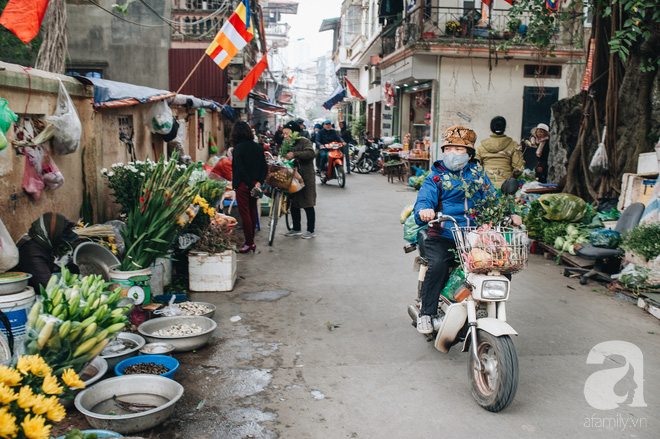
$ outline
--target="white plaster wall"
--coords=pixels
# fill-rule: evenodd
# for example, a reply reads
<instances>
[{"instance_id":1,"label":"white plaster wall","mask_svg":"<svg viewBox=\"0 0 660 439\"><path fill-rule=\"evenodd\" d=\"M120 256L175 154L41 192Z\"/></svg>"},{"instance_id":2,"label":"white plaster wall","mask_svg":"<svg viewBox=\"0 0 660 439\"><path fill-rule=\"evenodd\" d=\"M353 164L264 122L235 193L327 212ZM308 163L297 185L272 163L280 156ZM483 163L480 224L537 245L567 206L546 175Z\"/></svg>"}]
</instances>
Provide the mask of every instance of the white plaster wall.
<instances>
[{"instance_id":1,"label":"white plaster wall","mask_svg":"<svg viewBox=\"0 0 660 439\"><path fill-rule=\"evenodd\" d=\"M467 125L477 132L477 143L490 135L490 120L497 115L505 117L507 121L506 134L519 142L523 111L523 92L525 86L536 87L559 87L559 100L568 96L565 76L568 72L565 65L562 69L562 79L546 79L524 78L524 64L533 63L516 60L499 60L498 65L489 72L487 59L448 58L444 56L441 60L440 75L439 107L438 120L440 137L445 128L457 124Z\"/></svg>"}]
</instances>

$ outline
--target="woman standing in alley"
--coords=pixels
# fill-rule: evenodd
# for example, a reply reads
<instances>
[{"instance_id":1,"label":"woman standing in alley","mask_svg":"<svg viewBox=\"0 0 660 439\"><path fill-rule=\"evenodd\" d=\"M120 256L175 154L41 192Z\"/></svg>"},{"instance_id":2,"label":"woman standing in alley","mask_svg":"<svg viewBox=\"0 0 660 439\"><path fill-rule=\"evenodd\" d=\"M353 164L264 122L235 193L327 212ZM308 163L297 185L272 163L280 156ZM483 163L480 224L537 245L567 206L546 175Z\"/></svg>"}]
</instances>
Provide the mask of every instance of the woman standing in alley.
<instances>
[{"instance_id":1,"label":"woman standing in alley","mask_svg":"<svg viewBox=\"0 0 660 439\"><path fill-rule=\"evenodd\" d=\"M261 195L261 183L265 180L268 170L263 150L254 140L254 136L248 123L244 121L239 121L234 124L231 136L231 141L233 145L232 178L233 187L236 193L236 198L245 238L245 242L242 248L238 250L241 254L251 250L254 252L256 248L254 237L258 222L257 200Z\"/></svg>"},{"instance_id":2,"label":"woman standing in alley","mask_svg":"<svg viewBox=\"0 0 660 439\"><path fill-rule=\"evenodd\" d=\"M291 195L291 213L293 225L291 230L284 235L287 236L302 236L303 239L309 239L315 237L315 217L316 187L314 167L315 153L313 146L310 140L303 137L297 139L292 148L286 155L287 160L295 159L298 164L298 170L306 186L300 191ZM301 129L299 125L292 120L284 126L283 133L285 139L289 142L292 132L296 132L300 133ZM307 231L303 235L301 224L301 209L305 210L307 221Z\"/></svg>"}]
</instances>

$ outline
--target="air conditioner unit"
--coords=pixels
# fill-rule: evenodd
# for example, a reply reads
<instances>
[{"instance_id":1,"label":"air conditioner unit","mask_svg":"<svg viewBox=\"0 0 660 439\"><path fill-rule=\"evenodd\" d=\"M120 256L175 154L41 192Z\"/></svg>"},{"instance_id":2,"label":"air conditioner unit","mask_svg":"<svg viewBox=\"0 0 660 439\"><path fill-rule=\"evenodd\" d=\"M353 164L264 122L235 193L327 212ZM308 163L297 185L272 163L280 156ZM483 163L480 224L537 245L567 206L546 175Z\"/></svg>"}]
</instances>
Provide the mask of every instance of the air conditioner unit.
<instances>
[{"instance_id":1,"label":"air conditioner unit","mask_svg":"<svg viewBox=\"0 0 660 439\"><path fill-rule=\"evenodd\" d=\"M381 74L380 69L376 66L372 66L370 67L369 76L369 81L372 85L381 83Z\"/></svg>"}]
</instances>

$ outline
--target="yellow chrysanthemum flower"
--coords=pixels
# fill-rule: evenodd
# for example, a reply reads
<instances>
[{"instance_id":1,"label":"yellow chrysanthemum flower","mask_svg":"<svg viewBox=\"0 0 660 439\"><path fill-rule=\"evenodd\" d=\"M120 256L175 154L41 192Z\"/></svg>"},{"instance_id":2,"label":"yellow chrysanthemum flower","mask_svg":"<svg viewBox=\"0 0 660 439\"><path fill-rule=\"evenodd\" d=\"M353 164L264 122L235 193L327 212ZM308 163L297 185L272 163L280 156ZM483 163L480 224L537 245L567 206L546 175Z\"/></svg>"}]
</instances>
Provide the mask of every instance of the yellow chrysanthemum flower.
<instances>
[{"instance_id":1,"label":"yellow chrysanthemum flower","mask_svg":"<svg viewBox=\"0 0 660 439\"><path fill-rule=\"evenodd\" d=\"M64 419L66 415L66 411L64 407L59 403L58 397L49 397L51 403L46 415L49 420L53 422L58 423Z\"/></svg>"},{"instance_id":2,"label":"yellow chrysanthemum flower","mask_svg":"<svg viewBox=\"0 0 660 439\"><path fill-rule=\"evenodd\" d=\"M0 383L0 404L7 405L18 398L18 396L13 389L7 386L6 384Z\"/></svg>"},{"instance_id":3,"label":"yellow chrysanthemum flower","mask_svg":"<svg viewBox=\"0 0 660 439\"><path fill-rule=\"evenodd\" d=\"M51 403L50 399L41 394L34 395L33 403L31 409L33 413L40 415L45 414L51 407Z\"/></svg>"},{"instance_id":4,"label":"yellow chrysanthemum flower","mask_svg":"<svg viewBox=\"0 0 660 439\"><path fill-rule=\"evenodd\" d=\"M16 417L8 411L9 407L2 407L0 410L0 437L7 438L15 438L17 432Z\"/></svg>"},{"instance_id":5,"label":"yellow chrysanthemum flower","mask_svg":"<svg viewBox=\"0 0 660 439\"><path fill-rule=\"evenodd\" d=\"M16 367L16 368L21 374L26 375L30 373L32 366L32 356L21 356L18 361Z\"/></svg>"},{"instance_id":6,"label":"yellow chrysanthemum flower","mask_svg":"<svg viewBox=\"0 0 660 439\"><path fill-rule=\"evenodd\" d=\"M42 386L43 392L49 395L57 395L63 392L64 390L55 376L48 374L44 379Z\"/></svg>"},{"instance_id":7,"label":"yellow chrysanthemum flower","mask_svg":"<svg viewBox=\"0 0 660 439\"><path fill-rule=\"evenodd\" d=\"M0 383L3 383L11 387L16 386L21 383L22 378L19 372L16 370L0 364Z\"/></svg>"},{"instance_id":8,"label":"yellow chrysanthemum flower","mask_svg":"<svg viewBox=\"0 0 660 439\"><path fill-rule=\"evenodd\" d=\"M46 419L41 416L37 415L33 417L31 415L27 415L21 425L23 432L28 439L48 439L50 434L51 426L45 424Z\"/></svg>"},{"instance_id":9,"label":"yellow chrysanthemum flower","mask_svg":"<svg viewBox=\"0 0 660 439\"><path fill-rule=\"evenodd\" d=\"M77 373L72 369L66 369L62 375L62 379L67 386L71 388L85 389L85 384L79 377Z\"/></svg>"},{"instance_id":10,"label":"yellow chrysanthemum flower","mask_svg":"<svg viewBox=\"0 0 660 439\"><path fill-rule=\"evenodd\" d=\"M20 407L24 409L29 409L35 403L35 398L33 393L30 387L26 385L21 387L18 395L17 402Z\"/></svg>"},{"instance_id":11,"label":"yellow chrysanthemum flower","mask_svg":"<svg viewBox=\"0 0 660 439\"><path fill-rule=\"evenodd\" d=\"M38 355L29 355L27 356L21 356L17 364L16 369L24 375L31 373L37 376L42 377L53 372L49 365Z\"/></svg>"}]
</instances>

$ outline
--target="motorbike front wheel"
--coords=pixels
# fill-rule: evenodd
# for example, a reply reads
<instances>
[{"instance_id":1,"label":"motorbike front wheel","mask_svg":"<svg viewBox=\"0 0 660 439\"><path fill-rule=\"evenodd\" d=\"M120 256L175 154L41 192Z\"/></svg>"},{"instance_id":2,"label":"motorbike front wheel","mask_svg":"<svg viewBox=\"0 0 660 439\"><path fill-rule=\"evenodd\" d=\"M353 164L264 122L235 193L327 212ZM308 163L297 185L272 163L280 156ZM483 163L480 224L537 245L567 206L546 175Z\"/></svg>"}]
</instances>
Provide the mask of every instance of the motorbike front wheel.
<instances>
[{"instance_id":1,"label":"motorbike front wheel","mask_svg":"<svg viewBox=\"0 0 660 439\"><path fill-rule=\"evenodd\" d=\"M471 351L468 362L468 379L472 388L472 395L481 407L492 412L498 412L506 408L513 400L517 391L518 377L518 361L516 351L511 338L507 335L496 337L482 330L477 330L477 355L483 366L483 370L479 371Z\"/></svg>"},{"instance_id":2,"label":"motorbike front wheel","mask_svg":"<svg viewBox=\"0 0 660 439\"><path fill-rule=\"evenodd\" d=\"M339 187L344 188L346 179L345 178L345 171L343 166L341 165L335 165L335 176L337 179Z\"/></svg>"}]
</instances>

